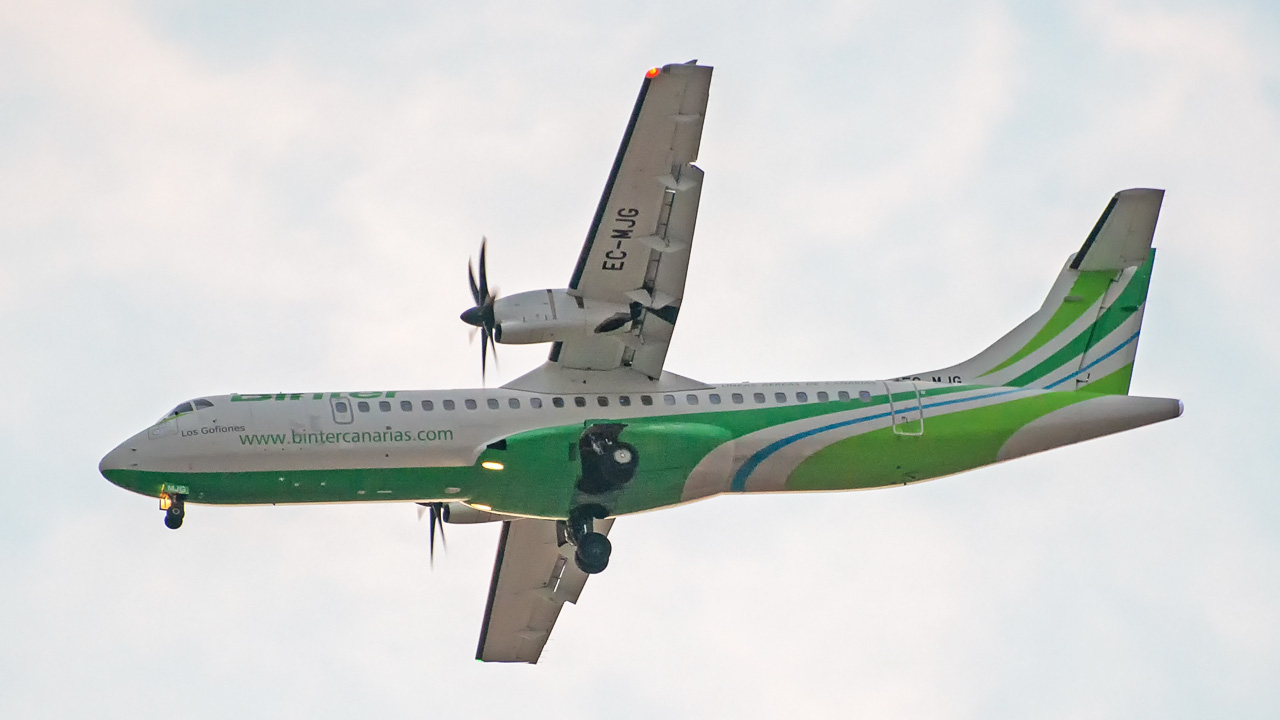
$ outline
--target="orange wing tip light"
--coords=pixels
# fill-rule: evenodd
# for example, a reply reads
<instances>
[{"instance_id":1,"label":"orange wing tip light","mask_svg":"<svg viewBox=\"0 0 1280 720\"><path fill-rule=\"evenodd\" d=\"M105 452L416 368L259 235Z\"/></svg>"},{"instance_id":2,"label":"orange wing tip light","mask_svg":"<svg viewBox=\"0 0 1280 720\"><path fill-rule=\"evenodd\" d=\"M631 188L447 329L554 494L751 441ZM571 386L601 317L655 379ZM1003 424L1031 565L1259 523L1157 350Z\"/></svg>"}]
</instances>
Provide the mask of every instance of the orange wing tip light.
<instances>
[{"instance_id":1,"label":"orange wing tip light","mask_svg":"<svg viewBox=\"0 0 1280 720\"><path fill-rule=\"evenodd\" d=\"M654 67L647 71L645 75L646 78L653 78L659 75L662 71L660 67Z\"/></svg>"}]
</instances>

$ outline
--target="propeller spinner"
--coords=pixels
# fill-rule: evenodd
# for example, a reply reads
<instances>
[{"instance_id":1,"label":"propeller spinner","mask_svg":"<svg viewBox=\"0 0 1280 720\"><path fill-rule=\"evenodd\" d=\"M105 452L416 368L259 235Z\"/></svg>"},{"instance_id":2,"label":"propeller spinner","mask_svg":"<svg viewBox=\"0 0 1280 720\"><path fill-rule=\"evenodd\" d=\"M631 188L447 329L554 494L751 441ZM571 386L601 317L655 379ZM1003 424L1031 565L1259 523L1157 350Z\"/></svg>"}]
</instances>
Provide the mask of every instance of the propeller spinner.
<instances>
[{"instance_id":1,"label":"propeller spinner","mask_svg":"<svg viewBox=\"0 0 1280 720\"><path fill-rule=\"evenodd\" d=\"M460 318L466 323L480 329L482 333L481 362L483 379L486 371L488 349L492 345L495 363L497 359L496 342L496 334L497 330L494 309L494 304L497 298L496 291L491 292L487 279L486 256L487 238L482 238L479 257L479 275L478 280L470 260L468 264L468 276L470 289L475 305L462 313Z\"/></svg>"}]
</instances>

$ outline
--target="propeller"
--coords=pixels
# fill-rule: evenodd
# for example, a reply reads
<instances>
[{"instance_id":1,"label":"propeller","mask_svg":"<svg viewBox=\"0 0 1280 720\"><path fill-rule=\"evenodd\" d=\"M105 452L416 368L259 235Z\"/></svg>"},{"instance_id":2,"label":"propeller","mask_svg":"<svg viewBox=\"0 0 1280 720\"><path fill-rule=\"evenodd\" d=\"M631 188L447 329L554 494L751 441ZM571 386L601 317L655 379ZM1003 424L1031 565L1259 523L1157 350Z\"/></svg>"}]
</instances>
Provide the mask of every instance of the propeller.
<instances>
[{"instance_id":1,"label":"propeller","mask_svg":"<svg viewBox=\"0 0 1280 720\"><path fill-rule=\"evenodd\" d=\"M444 502L431 502L427 503L418 503L417 513L419 522L425 513L429 512L430 538L430 556L431 566L434 567L434 551L436 531L436 527L439 526L442 547L447 553L447 543L445 539L444 525L447 514L447 509Z\"/></svg>"},{"instance_id":2,"label":"propeller","mask_svg":"<svg viewBox=\"0 0 1280 720\"><path fill-rule=\"evenodd\" d=\"M487 239L482 237L479 256L479 275L478 280L472 264L468 261L468 276L471 293L475 305L462 313L460 317L464 322L482 331L481 365L483 378L486 372L488 350L492 345L495 362L497 361L496 338L497 329L493 303L497 300L496 288L491 291L487 279L486 256Z\"/></svg>"}]
</instances>

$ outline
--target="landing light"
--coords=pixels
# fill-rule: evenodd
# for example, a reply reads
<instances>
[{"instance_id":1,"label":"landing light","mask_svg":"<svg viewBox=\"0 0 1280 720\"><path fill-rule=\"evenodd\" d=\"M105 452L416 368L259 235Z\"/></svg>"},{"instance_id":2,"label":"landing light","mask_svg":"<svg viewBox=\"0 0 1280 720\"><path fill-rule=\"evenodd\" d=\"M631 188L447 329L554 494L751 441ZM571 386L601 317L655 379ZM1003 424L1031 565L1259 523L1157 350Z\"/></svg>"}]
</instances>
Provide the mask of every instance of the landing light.
<instances>
[{"instance_id":1,"label":"landing light","mask_svg":"<svg viewBox=\"0 0 1280 720\"><path fill-rule=\"evenodd\" d=\"M170 496L166 493L161 493L159 500L159 506L161 510L167 511L170 507L172 503Z\"/></svg>"},{"instance_id":2,"label":"landing light","mask_svg":"<svg viewBox=\"0 0 1280 720\"><path fill-rule=\"evenodd\" d=\"M504 469L503 463L495 461L485 461L481 463L481 467L490 470L495 471L499 471Z\"/></svg>"},{"instance_id":3,"label":"landing light","mask_svg":"<svg viewBox=\"0 0 1280 720\"><path fill-rule=\"evenodd\" d=\"M645 77L648 78L653 78L657 76L661 73L661 68L655 67L646 72Z\"/></svg>"},{"instance_id":4,"label":"landing light","mask_svg":"<svg viewBox=\"0 0 1280 720\"><path fill-rule=\"evenodd\" d=\"M491 511L493 507L483 504L469 503L469 506L475 509L487 512Z\"/></svg>"}]
</instances>

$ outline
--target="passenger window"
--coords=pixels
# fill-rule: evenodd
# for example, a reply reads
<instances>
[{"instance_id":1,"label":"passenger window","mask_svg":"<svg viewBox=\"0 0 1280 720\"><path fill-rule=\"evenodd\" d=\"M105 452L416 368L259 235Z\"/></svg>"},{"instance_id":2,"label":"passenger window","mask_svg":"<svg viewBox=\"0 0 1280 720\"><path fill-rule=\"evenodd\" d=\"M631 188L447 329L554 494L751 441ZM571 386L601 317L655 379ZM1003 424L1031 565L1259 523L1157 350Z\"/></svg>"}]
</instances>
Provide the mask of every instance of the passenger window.
<instances>
[{"instance_id":1,"label":"passenger window","mask_svg":"<svg viewBox=\"0 0 1280 720\"><path fill-rule=\"evenodd\" d=\"M620 406L627 407L631 405L631 397L624 395L623 396L619 396L618 401Z\"/></svg>"},{"instance_id":2,"label":"passenger window","mask_svg":"<svg viewBox=\"0 0 1280 720\"><path fill-rule=\"evenodd\" d=\"M537 409L541 409L543 405L542 399L538 397L534 397L530 399L530 404L532 408Z\"/></svg>"},{"instance_id":3,"label":"passenger window","mask_svg":"<svg viewBox=\"0 0 1280 720\"><path fill-rule=\"evenodd\" d=\"M641 404L644 406L649 406L653 405L653 401L652 396L648 395L641 395Z\"/></svg>"},{"instance_id":4,"label":"passenger window","mask_svg":"<svg viewBox=\"0 0 1280 720\"><path fill-rule=\"evenodd\" d=\"M520 409L521 405L519 399L515 398L509 398L508 405L510 409Z\"/></svg>"},{"instance_id":5,"label":"passenger window","mask_svg":"<svg viewBox=\"0 0 1280 720\"><path fill-rule=\"evenodd\" d=\"M197 399L192 402L196 410L206 408L214 406L210 401L203 399Z\"/></svg>"},{"instance_id":6,"label":"passenger window","mask_svg":"<svg viewBox=\"0 0 1280 720\"><path fill-rule=\"evenodd\" d=\"M370 412L370 407L368 401L361 401L357 403L357 409L361 412Z\"/></svg>"},{"instance_id":7,"label":"passenger window","mask_svg":"<svg viewBox=\"0 0 1280 720\"><path fill-rule=\"evenodd\" d=\"M604 407L608 407L609 403L608 397L604 396L605 395L597 396L597 402L599 406Z\"/></svg>"},{"instance_id":8,"label":"passenger window","mask_svg":"<svg viewBox=\"0 0 1280 720\"><path fill-rule=\"evenodd\" d=\"M744 396L740 393L732 393L731 399L734 404L742 404L744 401Z\"/></svg>"},{"instance_id":9,"label":"passenger window","mask_svg":"<svg viewBox=\"0 0 1280 720\"><path fill-rule=\"evenodd\" d=\"M838 399L841 401L848 401L850 398L849 392L843 390L838 392Z\"/></svg>"},{"instance_id":10,"label":"passenger window","mask_svg":"<svg viewBox=\"0 0 1280 720\"><path fill-rule=\"evenodd\" d=\"M429 400L422 400L421 405L424 411L433 411L434 407L433 401Z\"/></svg>"},{"instance_id":11,"label":"passenger window","mask_svg":"<svg viewBox=\"0 0 1280 720\"><path fill-rule=\"evenodd\" d=\"M391 409L391 405L389 401L384 400L379 402L379 408L381 412L389 412Z\"/></svg>"},{"instance_id":12,"label":"passenger window","mask_svg":"<svg viewBox=\"0 0 1280 720\"><path fill-rule=\"evenodd\" d=\"M764 393L757 392L753 394L754 401L758 404L762 404L766 402L766 398Z\"/></svg>"},{"instance_id":13,"label":"passenger window","mask_svg":"<svg viewBox=\"0 0 1280 720\"><path fill-rule=\"evenodd\" d=\"M808 401L808 397L807 393L803 391L796 392L796 398L797 402L804 403Z\"/></svg>"},{"instance_id":14,"label":"passenger window","mask_svg":"<svg viewBox=\"0 0 1280 720\"><path fill-rule=\"evenodd\" d=\"M500 405L498 399L494 398L489 398L486 403L488 408L494 410L498 410Z\"/></svg>"},{"instance_id":15,"label":"passenger window","mask_svg":"<svg viewBox=\"0 0 1280 720\"><path fill-rule=\"evenodd\" d=\"M699 405L699 397L694 394L688 394L686 397L687 403L690 405Z\"/></svg>"},{"instance_id":16,"label":"passenger window","mask_svg":"<svg viewBox=\"0 0 1280 720\"><path fill-rule=\"evenodd\" d=\"M859 392L859 399L865 402L870 402L872 399L872 395L869 391L863 390Z\"/></svg>"},{"instance_id":17,"label":"passenger window","mask_svg":"<svg viewBox=\"0 0 1280 720\"><path fill-rule=\"evenodd\" d=\"M709 400L711 404L716 405L721 404L721 399L720 395L712 392L709 396Z\"/></svg>"},{"instance_id":18,"label":"passenger window","mask_svg":"<svg viewBox=\"0 0 1280 720\"><path fill-rule=\"evenodd\" d=\"M565 408L565 403L563 397L557 397L552 398L552 403L555 408Z\"/></svg>"},{"instance_id":19,"label":"passenger window","mask_svg":"<svg viewBox=\"0 0 1280 720\"><path fill-rule=\"evenodd\" d=\"M829 394L825 391L819 391L817 394L817 402L829 402Z\"/></svg>"},{"instance_id":20,"label":"passenger window","mask_svg":"<svg viewBox=\"0 0 1280 720\"><path fill-rule=\"evenodd\" d=\"M783 392L776 392L774 395L775 401L779 403L786 403L786 394Z\"/></svg>"},{"instance_id":21,"label":"passenger window","mask_svg":"<svg viewBox=\"0 0 1280 720\"><path fill-rule=\"evenodd\" d=\"M344 401L339 401L334 403L334 409L336 413L340 414L344 414L348 412L349 408L348 404Z\"/></svg>"},{"instance_id":22,"label":"passenger window","mask_svg":"<svg viewBox=\"0 0 1280 720\"><path fill-rule=\"evenodd\" d=\"M450 399L445 399L442 403L443 408L447 411L451 411L455 409L456 405L454 400Z\"/></svg>"},{"instance_id":23,"label":"passenger window","mask_svg":"<svg viewBox=\"0 0 1280 720\"><path fill-rule=\"evenodd\" d=\"M413 409L413 405L411 401L407 400L401 400L400 403L401 410L407 412L411 412Z\"/></svg>"},{"instance_id":24,"label":"passenger window","mask_svg":"<svg viewBox=\"0 0 1280 720\"><path fill-rule=\"evenodd\" d=\"M586 406L586 401L585 397L581 396L574 396L574 402L575 406L581 408Z\"/></svg>"},{"instance_id":25,"label":"passenger window","mask_svg":"<svg viewBox=\"0 0 1280 720\"><path fill-rule=\"evenodd\" d=\"M476 401L473 399L464 399L464 406L469 410L476 410L478 406Z\"/></svg>"},{"instance_id":26,"label":"passenger window","mask_svg":"<svg viewBox=\"0 0 1280 720\"><path fill-rule=\"evenodd\" d=\"M668 394L663 396L663 400L665 405L672 406L676 404L676 399L674 395Z\"/></svg>"}]
</instances>

